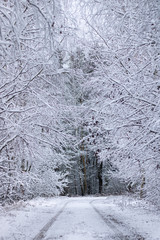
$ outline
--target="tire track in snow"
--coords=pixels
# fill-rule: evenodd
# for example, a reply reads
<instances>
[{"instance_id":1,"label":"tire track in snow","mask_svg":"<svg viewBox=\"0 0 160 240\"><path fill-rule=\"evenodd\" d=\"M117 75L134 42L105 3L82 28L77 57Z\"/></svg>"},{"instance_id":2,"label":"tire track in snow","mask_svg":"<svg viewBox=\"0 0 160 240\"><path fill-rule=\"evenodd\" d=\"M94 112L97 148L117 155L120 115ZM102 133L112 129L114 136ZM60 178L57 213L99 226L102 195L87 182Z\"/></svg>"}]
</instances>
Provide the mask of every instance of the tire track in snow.
<instances>
[{"instance_id":1,"label":"tire track in snow","mask_svg":"<svg viewBox=\"0 0 160 240\"><path fill-rule=\"evenodd\" d=\"M125 240L145 240L145 238L139 234L138 233L137 234L135 230L131 230L128 226L114 218L113 216L109 215L105 216L97 209L93 203L93 201L96 201L94 200L90 202L90 203L92 207L96 212L110 228L114 231L115 235L115 239L118 240L116 239ZM115 225L119 225L119 226L123 227L126 232L129 232L129 235L124 233L118 229Z\"/></svg>"},{"instance_id":2,"label":"tire track in snow","mask_svg":"<svg viewBox=\"0 0 160 240\"><path fill-rule=\"evenodd\" d=\"M45 234L52 225L57 219L64 210L66 206L69 202L68 202L66 203L65 203L63 207L59 210L55 216L48 221L50 222L47 222L47 223L40 231L33 239L34 240L40 240L44 239L45 235Z\"/></svg>"}]
</instances>

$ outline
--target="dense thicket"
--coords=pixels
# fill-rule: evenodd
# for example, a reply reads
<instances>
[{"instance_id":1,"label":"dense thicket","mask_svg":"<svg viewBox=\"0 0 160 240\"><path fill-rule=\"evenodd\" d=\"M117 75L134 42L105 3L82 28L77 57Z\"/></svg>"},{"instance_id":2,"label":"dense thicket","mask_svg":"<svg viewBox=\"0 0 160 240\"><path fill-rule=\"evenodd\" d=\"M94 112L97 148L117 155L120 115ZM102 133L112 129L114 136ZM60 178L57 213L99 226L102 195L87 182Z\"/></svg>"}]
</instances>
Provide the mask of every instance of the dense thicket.
<instances>
[{"instance_id":1,"label":"dense thicket","mask_svg":"<svg viewBox=\"0 0 160 240\"><path fill-rule=\"evenodd\" d=\"M3 0L0 4L0 180L0 197L1 201L20 199L41 195L51 196L63 192L72 194L119 193L126 191L135 192L158 205L160 194L160 147L159 143L160 133L160 117L159 44L159 19L160 5L157 0L149 1L128 0L124 1L118 0L99 1L89 0L83 1L25 0Z\"/></svg>"},{"instance_id":2,"label":"dense thicket","mask_svg":"<svg viewBox=\"0 0 160 240\"><path fill-rule=\"evenodd\" d=\"M158 1L127 1L113 0L115 1L85 1L84 6L83 17L87 25L90 30L95 43L89 58L92 64L92 68L90 75L84 85L84 89L87 96L87 101L83 104L89 108L85 116L87 120L86 132L88 129L89 142L93 141L92 147L97 154L100 161L105 162L110 162L115 168L114 174L120 179L124 180L128 185L128 190L133 191L138 191L141 197L145 197L159 205L160 173L160 147L159 143L160 133L160 113L159 102L160 104L159 60L160 56L159 49L159 12L160 6Z\"/></svg>"},{"instance_id":3,"label":"dense thicket","mask_svg":"<svg viewBox=\"0 0 160 240\"><path fill-rule=\"evenodd\" d=\"M0 198L2 201L8 199L13 200L30 196L59 194L64 188L66 171L63 167L67 165L68 160L65 154L65 149L69 145L68 140L71 136L66 133L65 124L68 120L68 113L66 108L68 96L67 91L67 79L61 65L61 59L63 54L60 47L64 34L62 38L62 20L61 7L58 1L28 1L30 0L22 1L11 0L7 1L1 1L0 6L0 181Z\"/></svg>"}]
</instances>

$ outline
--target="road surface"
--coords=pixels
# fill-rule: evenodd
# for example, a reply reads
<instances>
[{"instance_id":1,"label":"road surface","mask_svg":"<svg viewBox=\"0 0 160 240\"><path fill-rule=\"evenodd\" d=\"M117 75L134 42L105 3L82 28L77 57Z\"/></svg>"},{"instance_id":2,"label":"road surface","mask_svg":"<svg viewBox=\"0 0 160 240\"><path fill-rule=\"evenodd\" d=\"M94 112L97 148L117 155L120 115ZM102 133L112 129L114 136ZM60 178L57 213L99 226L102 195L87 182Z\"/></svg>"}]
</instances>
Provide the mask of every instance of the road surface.
<instances>
[{"instance_id":1,"label":"road surface","mask_svg":"<svg viewBox=\"0 0 160 240\"><path fill-rule=\"evenodd\" d=\"M133 198L125 196L107 196L105 197L72 197L38 198L24 202L19 202L14 205L0 208L0 240L160 240L160 214L150 205L148 205L144 202Z\"/></svg>"},{"instance_id":2,"label":"road surface","mask_svg":"<svg viewBox=\"0 0 160 240\"><path fill-rule=\"evenodd\" d=\"M101 199L83 198L73 198L68 200L64 205L58 212L41 230L34 238L34 240L42 240L40 239L49 240L81 240L117 240L144 240L144 237L139 234L134 230L125 225L124 223L120 222L111 215L105 216L98 207L98 204Z\"/></svg>"}]
</instances>

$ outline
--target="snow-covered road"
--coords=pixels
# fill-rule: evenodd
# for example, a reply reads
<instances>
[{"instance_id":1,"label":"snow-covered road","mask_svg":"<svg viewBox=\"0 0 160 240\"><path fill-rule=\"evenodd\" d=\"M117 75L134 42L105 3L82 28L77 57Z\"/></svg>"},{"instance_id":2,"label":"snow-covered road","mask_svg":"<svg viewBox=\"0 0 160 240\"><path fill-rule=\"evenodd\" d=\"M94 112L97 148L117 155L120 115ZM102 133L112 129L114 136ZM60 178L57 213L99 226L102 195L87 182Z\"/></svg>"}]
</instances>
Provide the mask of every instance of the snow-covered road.
<instances>
[{"instance_id":1,"label":"snow-covered road","mask_svg":"<svg viewBox=\"0 0 160 240\"><path fill-rule=\"evenodd\" d=\"M35 240L39 240L44 238L46 240L57 239L72 240L78 240L109 239L124 239L129 240L133 239L138 240L144 239L143 237L124 226L116 220L116 221L111 217L105 217L99 210L95 205L100 200L92 200L88 198L86 199L76 199L69 201L62 209L63 211L60 210L57 217L50 221L34 239ZM48 231L48 226L51 226L49 230ZM121 232L118 228L123 229ZM44 237L46 232L47 232L46 237ZM51 225L52 222L52 227Z\"/></svg>"},{"instance_id":2,"label":"snow-covered road","mask_svg":"<svg viewBox=\"0 0 160 240\"><path fill-rule=\"evenodd\" d=\"M0 235L0 240L42 240L40 239L49 240L55 239L64 240L141 240L160 240L160 216L152 207L132 198L119 196L117 197L110 196L108 197L99 197L55 198L46 199L40 198L29 201L25 205L23 203L16 205L11 209L6 209L1 212L0 221L1 230Z\"/></svg>"}]
</instances>

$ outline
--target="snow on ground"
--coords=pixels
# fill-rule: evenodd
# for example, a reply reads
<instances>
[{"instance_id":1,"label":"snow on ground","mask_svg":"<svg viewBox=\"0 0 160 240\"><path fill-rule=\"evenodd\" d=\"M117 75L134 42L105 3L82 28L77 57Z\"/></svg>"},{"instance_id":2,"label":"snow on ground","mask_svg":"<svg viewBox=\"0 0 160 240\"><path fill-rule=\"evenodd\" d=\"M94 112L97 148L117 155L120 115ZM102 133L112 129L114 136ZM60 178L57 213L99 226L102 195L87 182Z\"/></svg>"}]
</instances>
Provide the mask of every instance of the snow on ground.
<instances>
[{"instance_id":1,"label":"snow on ground","mask_svg":"<svg viewBox=\"0 0 160 240\"><path fill-rule=\"evenodd\" d=\"M75 198L62 197L43 199L45 198L39 198L25 202L21 202L9 207L0 208L0 240L38 240L42 239L47 240L55 239L66 240L94 240L92 239L101 240L117 240L121 239L126 240L160 240L160 213L156 212L153 206L149 205L144 202L125 196L109 196L105 197L73 197Z\"/></svg>"},{"instance_id":2,"label":"snow on ground","mask_svg":"<svg viewBox=\"0 0 160 240\"><path fill-rule=\"evenodd\" d=\"M36 198L36 199L25 202L21 202L12 206L5 208L1 211L0 218L0 240L30 240L34 238L35 236L40 230L52 217L64 203L66 200L66 198L50 198L46 199L42 198Z\"/></svg>"},{"instance_id":3,"label":"snow on ground","mask_svg":"<svg viewBox=\"0 0 160 240\"><path fill-rule=\"evenodd\" d=\"M52 226L49 230L46 235L45 240L57 239L70 240L83 240L104 239L110 239L110 237L114 234L112 230L109 226L107 226L103 220L94 210L90 204L90 198L77 198L79 199L74 199L68 203L66 208L62 214Z\"/></svg>"},{"instance_id":4,"label":"snow on ground","mask_svg":"<svg viewBox=\"0 0 160 240\"><path fill-rule=\"evenodd\" d=\"M97 206L96 207L101 211L101 213L107 216L113 216L110 218L114 219L113 218L117 220L117 222L122 223L130 228L134 228L137 232L143 236L145 240L160 240L160 212L158 212L154 206L144 201L138 200L131 197L123 196L109 196L104 199L100 201L95 200L93 203Z\"/></svg>"}]
</instances>

